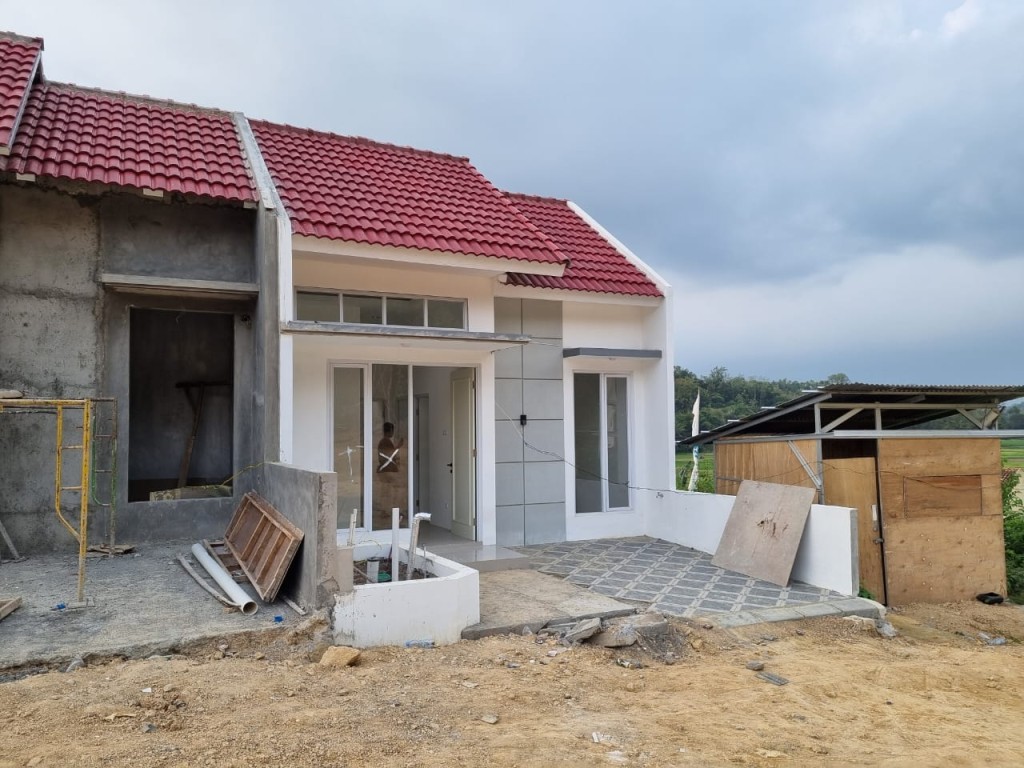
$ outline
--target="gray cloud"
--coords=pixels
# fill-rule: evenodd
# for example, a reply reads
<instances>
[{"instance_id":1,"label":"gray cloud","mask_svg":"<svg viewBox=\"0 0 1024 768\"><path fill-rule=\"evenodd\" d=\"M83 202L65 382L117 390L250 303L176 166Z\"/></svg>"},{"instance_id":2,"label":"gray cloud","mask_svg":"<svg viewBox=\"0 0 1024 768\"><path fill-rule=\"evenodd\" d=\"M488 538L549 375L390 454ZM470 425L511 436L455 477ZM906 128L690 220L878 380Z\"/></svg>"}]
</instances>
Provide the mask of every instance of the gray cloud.
<instances>
[{"instance_id":1,"label":"gray cloud","mask_svg":"<svg viewBox=\"0 0 1024 768\"><path fill-rule=\"evenodd\" d=\"M6 26L47 38L46 69L50 77L240 110L257 117L467 155L503 188L573 198L643 258L678 283L681 335L678 363L700 371L722 363L739 373L812 378L843 370L862 379L1001 383L1024 380L1024 372L1002 350L1024 330L1022 257L1024 185L1024 56L1024 6L1015 0L863 0L841 3L789 0L724 3L576 0L481 3L474 0L280 3L276 2L19 2L0 1ZM718 327L723 314L789 342L773 342ZM916 329L912 338L883 332L886 328ZM814 343L799 342L812 325Z\"/></svg>"}]
</instances>

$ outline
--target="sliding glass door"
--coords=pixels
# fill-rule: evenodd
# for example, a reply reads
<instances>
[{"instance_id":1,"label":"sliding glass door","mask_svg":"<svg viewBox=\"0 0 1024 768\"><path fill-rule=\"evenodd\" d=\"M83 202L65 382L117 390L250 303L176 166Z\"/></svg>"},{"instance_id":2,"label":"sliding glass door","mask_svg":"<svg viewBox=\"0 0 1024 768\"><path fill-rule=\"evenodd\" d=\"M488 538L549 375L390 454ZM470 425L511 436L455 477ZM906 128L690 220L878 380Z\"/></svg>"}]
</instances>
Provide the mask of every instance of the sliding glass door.
<instances>
[{"instance_id":1,"label":"sliding glass door","mask_svg":"<svg viewBox=\"0 0 1024 768\"><path fill-rule=\"evenodd\" d=\"M628 376L590 373L575 373L574 378L574 419L576 513L602 512L629 508L631 504L629 482L630 478Z\"/></svg>"},{"instance_id":2,"label":"sliding glass door","mask_svg":"<svg viewBox=\"0 0 1024 768\"><path fill-rule=\"evenodd\" d=\"M401 512L403 525L408 523L410 466L408 461L410 388L410 367L406 365L375 364L371 365L337 365L332 368L332 457L338 483L338 529L348 529L351 515L356 514L356 527L376 530L391 528L392 508L397 507Z\"/></svg>"}]
</instances>

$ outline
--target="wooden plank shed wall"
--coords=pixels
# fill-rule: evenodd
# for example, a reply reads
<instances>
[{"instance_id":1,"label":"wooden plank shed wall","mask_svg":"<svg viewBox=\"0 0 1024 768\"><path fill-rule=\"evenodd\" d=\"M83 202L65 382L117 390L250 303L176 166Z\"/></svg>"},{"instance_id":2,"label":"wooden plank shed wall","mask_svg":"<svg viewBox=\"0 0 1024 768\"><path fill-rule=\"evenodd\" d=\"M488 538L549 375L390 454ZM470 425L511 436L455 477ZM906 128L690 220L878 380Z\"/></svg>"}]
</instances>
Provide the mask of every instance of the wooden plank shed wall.
<instances>
[{"instance_id":1,"label":"wooden plank shed wall","mask_svg":"<svg viewBox=\"0 0 1024 768\"><path fill-rule=\"evenodd\" d=\"M740 481L747 479L793 486L815 487L813 482L786 441L744 442L718 441L715 446L716 493L734 495L738 492ZM816 470L818 464L816 439L792 440L793 446L799 451L808 465Z\"/></svg>"}]
</instances>

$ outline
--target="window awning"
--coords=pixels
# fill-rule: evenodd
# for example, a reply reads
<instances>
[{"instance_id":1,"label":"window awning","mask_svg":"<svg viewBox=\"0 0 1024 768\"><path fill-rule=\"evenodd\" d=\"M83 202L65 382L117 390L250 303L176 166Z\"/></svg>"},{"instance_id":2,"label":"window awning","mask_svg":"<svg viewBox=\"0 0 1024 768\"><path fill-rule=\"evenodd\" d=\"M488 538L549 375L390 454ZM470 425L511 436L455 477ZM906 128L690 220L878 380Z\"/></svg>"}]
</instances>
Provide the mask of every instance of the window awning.
<instances>
[{"instance_id":1,"label":"window awning","mask_svg":"<svg viewBox=\"0 0 1024 768\"><path fill-rule=\"evenodd\" d=\"M414 347L430 349L493 351L527 344L531 339L529 335L470 331L449 329L373 326L343 323L324 323L305 321L290 321L281 325L281 332L286 334L339 340L349 344L382 347L410 348Z\"/></svg>"},{"instance_id":2,"label":"window awning","mask_svg":"<svg viewBox=\"0 0 1024 768\"><path fill-rule=\"evenodd\" d=\"M657 349L636 349L577 347L563 349L563 358L579 357L612 359L621 358L629 358L641 360L657 360L662 358L662 351Z\"/></svg>"}]
</instances>

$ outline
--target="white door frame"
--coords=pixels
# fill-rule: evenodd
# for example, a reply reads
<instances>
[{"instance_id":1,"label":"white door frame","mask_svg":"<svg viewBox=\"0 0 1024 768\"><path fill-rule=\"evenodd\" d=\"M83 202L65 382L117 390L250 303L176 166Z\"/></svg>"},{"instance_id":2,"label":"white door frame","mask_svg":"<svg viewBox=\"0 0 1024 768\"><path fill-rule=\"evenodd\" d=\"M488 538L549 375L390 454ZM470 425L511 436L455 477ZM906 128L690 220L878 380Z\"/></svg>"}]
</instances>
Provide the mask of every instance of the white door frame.
<instances>
[{"instance_id":1,"label":"white door frame","mask_svg":"<svg viewBox=\"0 0 1024 768\"><path fill-rule=\"evenodd\" d=\"M476 435L477 404L476 399L476 369L471 367L455 369L451 375L452 428L452 533L475 542L477 535L477 475L478 469ZM463 514L465 505L469 506L469 515Z\"/></svg>"}]
</instances>

